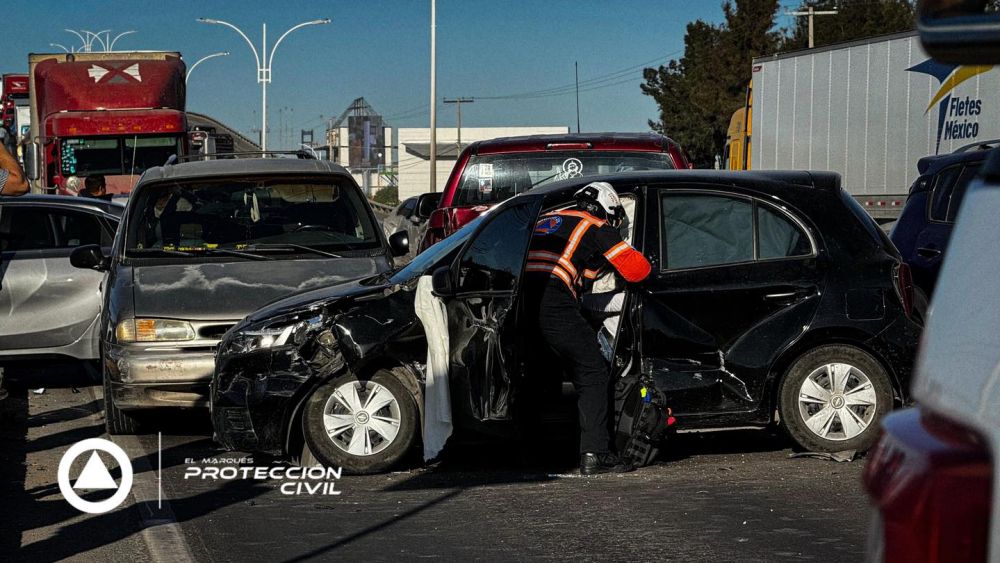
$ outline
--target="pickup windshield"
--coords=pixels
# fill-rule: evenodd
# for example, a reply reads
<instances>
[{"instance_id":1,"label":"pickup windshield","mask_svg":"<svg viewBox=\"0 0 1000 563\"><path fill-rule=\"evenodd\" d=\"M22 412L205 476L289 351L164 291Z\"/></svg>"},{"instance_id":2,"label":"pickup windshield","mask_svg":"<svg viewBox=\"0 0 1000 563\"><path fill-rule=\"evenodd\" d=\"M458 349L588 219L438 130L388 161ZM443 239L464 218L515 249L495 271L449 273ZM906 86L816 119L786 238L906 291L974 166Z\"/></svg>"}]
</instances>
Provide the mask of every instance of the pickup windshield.
<instances>
[{"instance_id":1,"label":"pickup windshield","mask_svg":"<svg viewBox=\"0 0 1000 563\"><path fill-rule=\"evenodd\" d=\"M454 205L488 205L495 204L535 187L565 179L620 172L673 169L672 161L667 153L651 152L576 150L476 155L471 157L463 172L454 201Z\"/></svg>"},{"instance_id":2,"label":"pickup windshield","mask_svg":"<svg viewBox=\"0 0 1000 563\"><path fill-rule=\"evenodd\" d=\"M239 256L236 252L262 254L287 253L327 256L357 250L370 251L381 247L373 219L358 190L354 186L325 180L277 179L258 180L240 179L214 179L210 181L186 182L162 182L141 190L127 220L127 254L133 256Z\"/></svg>"}]
</instances>

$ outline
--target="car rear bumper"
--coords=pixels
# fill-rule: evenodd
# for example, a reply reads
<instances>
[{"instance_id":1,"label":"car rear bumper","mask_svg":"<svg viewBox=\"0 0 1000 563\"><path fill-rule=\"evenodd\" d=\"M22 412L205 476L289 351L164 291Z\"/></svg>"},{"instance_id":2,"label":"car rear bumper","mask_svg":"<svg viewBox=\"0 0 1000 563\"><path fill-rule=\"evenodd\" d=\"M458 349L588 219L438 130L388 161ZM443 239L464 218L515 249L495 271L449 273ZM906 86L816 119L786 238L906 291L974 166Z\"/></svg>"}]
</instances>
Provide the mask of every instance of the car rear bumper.
<instances>
[{"instance_id":1,"label":"car rear bumper","mask_svg":"<svg viewBox=\"0 0 1000 563\"><path fill-rule=\"evenodd\" d=\"M159 407L208 407L208 387L215 369L215 355L213 350L202 347L195 349L172 348L168 349L105 344L103 361L105 372L109 380L115 404L120 409L129 410Z\"/></svg>"}]
</instances>

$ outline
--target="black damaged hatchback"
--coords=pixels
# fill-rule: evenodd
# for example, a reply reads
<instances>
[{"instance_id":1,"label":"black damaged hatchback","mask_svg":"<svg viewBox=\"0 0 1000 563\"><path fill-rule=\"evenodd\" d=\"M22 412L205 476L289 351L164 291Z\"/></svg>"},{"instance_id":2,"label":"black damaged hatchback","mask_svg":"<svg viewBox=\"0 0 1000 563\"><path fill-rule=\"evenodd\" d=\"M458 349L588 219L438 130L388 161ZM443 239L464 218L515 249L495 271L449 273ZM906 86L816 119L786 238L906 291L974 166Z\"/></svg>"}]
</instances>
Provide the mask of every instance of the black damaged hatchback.
<instances>
[{"instance_id":1,"label":"black damaged hatchback","mask_svg":"<svg viewBox=\"0 0 1000 563\"><path fill-rule=\"evenodd\" d=\"M614 384L617 446L640 464L650 460L666 425L665 407L673 408L677 430L782 425L798 446L815 451L863 450L873 442L881 417L905 401L920 326L910 319L912 286L898 252L832 173L665 171L564 181L511 199L394 272L297 294L256 311L227 333L220 346L211 394L216 439L229 448L296 456L309 452L321 463L363 473L387 470L434 432L425 426L449 418L457 431L513 436L528 405L546 404L545 393L561 393L558 367L528 350L530 311L525 311L519 291L530 236L541 213L571 205L573 194L588 181L607 180L619 192L628 216L622 234L652 262L653 272L643 283L627 286L609 272L581 299L594 323ZM445 414L439 396L442 380L447 383ZM427 314L427 302L440 309L437 318Z\"/></svg>"}]
</instances>

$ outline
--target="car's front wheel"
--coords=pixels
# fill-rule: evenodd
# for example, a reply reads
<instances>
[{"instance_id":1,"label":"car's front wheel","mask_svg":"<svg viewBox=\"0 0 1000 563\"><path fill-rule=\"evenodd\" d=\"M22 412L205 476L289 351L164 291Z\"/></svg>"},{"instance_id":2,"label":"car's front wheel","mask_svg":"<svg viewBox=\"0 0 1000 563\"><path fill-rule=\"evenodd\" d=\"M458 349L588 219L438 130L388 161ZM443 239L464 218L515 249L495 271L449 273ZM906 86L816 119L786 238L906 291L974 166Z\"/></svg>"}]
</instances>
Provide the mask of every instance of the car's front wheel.
<instances>
[{"instance_id":1,"label":"car's front wheel","mask_svg":"<svg viewBox=\"0 0 1000 563\"><path fill-rule=\"evenodd\" d=\"M360 474L376 473L387 470L405 456L415 443L419 428L419 417L415 398L410 390L389 371L381 369L370 378L360 379L352 374L346 374L317 388L307 400L302 416L304 438L310 450L320 463L328 467L341 467L345 472Z\"/></svg>"},{"instance_id":2,"label":"car's front wheel","mask_svg":"<svg viewBox=\"0 0 1000 563\"><path fill-rule=\"evenodd\" d=\"M797 359L789 369L781 385L779 406L782 423L792 438L802 447L810 451L831 452L850 450L864 451L869 448L877 437L879 422L893 407L893 392L889 375L879 362L865 351L849 345L828 345L811 350Z\"/></svg>"},{"instance_id":3,"label":"car's front wheel","mask_svg":"<svg viewBox=\"0 0 1000 563\"><path fill-rule=\"evenodd\" d=\"M107 375L103 374L104 405L105 417L105 424L106 432L110 435L129 435L139 433L139 423L135 417L131 414L118 408L115 404L111 387L110 381Z\"/></svg>"}]
</instances>

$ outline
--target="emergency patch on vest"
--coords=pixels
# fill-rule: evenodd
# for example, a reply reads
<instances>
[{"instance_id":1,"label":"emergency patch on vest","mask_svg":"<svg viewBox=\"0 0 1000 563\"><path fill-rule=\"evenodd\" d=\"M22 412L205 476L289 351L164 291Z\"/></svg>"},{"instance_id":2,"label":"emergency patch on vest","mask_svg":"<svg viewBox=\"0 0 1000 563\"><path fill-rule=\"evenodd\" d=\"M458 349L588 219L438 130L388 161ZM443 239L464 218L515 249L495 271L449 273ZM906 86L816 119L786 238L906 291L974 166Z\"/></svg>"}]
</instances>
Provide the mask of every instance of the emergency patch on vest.
<instances>
[{"instance_id":1,"label":"emergency patch on vest","mask_svg":"<svg viewBox=\"0 0 1000 563\"><path fill-rule=\"evenodd\" d=\"M557 231L563 222L563 218L559 216L553 216L542 219L536 223L536 226L533 233L536 235L542 236L551 234Z\"/></svg>"}]
</instances>

